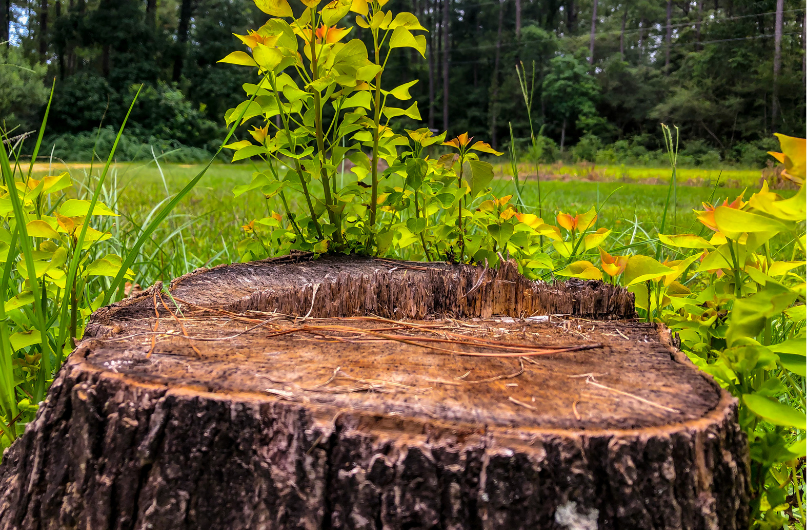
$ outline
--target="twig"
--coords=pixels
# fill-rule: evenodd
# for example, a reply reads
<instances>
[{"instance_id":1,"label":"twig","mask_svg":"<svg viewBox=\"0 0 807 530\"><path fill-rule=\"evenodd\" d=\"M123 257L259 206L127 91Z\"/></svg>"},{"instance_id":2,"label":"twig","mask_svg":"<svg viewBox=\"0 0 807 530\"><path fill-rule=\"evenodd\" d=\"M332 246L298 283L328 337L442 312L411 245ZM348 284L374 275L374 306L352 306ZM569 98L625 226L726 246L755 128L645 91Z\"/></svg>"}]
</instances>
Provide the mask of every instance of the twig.
<instances>
[{"instance_id":1,"label":"twig","mask_svg":"<svg viewBox=\"0 0 807 530\"><path fill-rule=\"evenodd\" d=\"M607 390L623 395L627 396L649 405L670 412L680 414L679 410L667 407L653 402L633 394L632 394L603 385L595 381L592 375L588 374L590 376L586 379L586 383Z\"/></svg>"},{"instance_id":2,"label":"twig","mask_svg":"<svg viewBox=\"0 0 807 530\"><path fill-rule=\"evenodd\" d=\"M155 288L153 295L153 303L156 319L154 325L153 332L157 332L159 324L159 314L156 299L157 291ZM151 345L149 351L147 352L146 359L150 358L156 346L157 335L152 335L151 340Z\"/></svg>"},{"instance_id":3,"label":"twig","mask_svg":"<svg viewBox=\"0 0 807 530\"><path fill-rule=\"evenodd\" d=\"M194 345L189 336L182 322L171 310L164 301L162 297L162 293L159 291L157 291L160 301L163 306L178 324L183 334L187 339L189 344L194 351L198 357L202 357L201 351Z\"/></svg>"},{"instance_id":4,"label":"twig","mask_svg":"<svg viewBox=\"0 0 807 530\"><path fill-rule=\"evenodd\" d=\"M477 290L481 285L486 275L488 268L488 261L489 260L485 259L485 265L483 270L478 280L474 286L467 292L459 297L465 298Z\"/></svg>"},{"instance_id":5,"label":"twig","mask_svg":"<svg viewBox=\"0 0 807 530\"><path fill-rule=\"evenodd\" d=\"M582 419L580 415L577 410L577 405L579 402L579 400L575 400L572 405L572 410L575 417L579 422Z\"/></svg>"},{"instance_id":6,"label":"twig","mask_svg":"<svg viewBox=\"0 0 807 530\"><path fill-rule=\"evenodd\" d=\"M311 306L307 314L303 317L303 321L308 318L313 310L315 301L315 298L318 290L320 286L320 283L315 283L313 289L312 298L311 302Z\"/></svg>"},{"instance_id":7,"label":"twig","mask_svg":"<svg viewBox=\"0 0 807 530\"><path fill-rule=\"evenodd\" d=\"M537 408L533 406L515 399L512 396L508 398L509 400L510 401L516 404L531 410L533 411L537 411Z\"/></svg>"}]
</instances>

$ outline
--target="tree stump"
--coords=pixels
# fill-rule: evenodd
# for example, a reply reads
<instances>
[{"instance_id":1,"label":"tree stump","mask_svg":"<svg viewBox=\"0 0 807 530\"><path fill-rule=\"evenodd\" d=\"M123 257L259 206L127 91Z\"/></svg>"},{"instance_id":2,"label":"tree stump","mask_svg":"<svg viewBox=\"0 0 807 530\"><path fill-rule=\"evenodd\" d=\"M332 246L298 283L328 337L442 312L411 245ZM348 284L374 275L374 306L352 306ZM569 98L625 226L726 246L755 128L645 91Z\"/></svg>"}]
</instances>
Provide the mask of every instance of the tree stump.
<instances>
[{"instance_id":1,"label":"tree stump","mask_svg":"<svg viewBox=\"0 0 807 530\"><path fill-rule=\"evenodd\" d=\"M633 297L623 289L599 282L574 280L554 285L525 280L511 262L496 270L438 263L417 263L350 257L299 256L196 271L172 282L169 297L159 284L138 296L96 311L78 348L68 357L36 419L5 454L0 471L0 529L167 529L196 528L213 529L743 529L748 526L748 442L737 424L736 402L674 347L666 329L634 320Z\"/></svg>"}]
</instances>

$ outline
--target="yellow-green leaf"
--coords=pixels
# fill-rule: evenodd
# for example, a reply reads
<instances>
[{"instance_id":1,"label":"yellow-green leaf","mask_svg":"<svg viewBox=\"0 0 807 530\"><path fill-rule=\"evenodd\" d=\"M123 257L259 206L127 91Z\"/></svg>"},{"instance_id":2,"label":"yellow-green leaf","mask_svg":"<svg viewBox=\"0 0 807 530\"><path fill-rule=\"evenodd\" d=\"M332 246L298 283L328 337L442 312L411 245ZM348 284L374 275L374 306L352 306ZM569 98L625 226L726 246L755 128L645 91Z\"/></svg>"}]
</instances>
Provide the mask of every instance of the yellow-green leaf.
<instances>
[{"instance_id":1,"label":"yellow-green leaf","mask_svg":"<svg viewBox=\"0 0 807 530\"><path fill-rule=\"evenodd\" d=\"M715 247L703 238L697 235L690 234L670 235L659 234L658 237L661 242L666 245L679 248L713 249Z\"/></svg>"},{"instance_id":2,"label":"yellow-green leaf","mask_svg":"<svg viewBox=\"0 0 807 530\"><path fill-rule=\"evenodd\" d=\"M35 220L28 222L26 228L29 236L44 238L58 238L58 233L46 222L42 220Z\"/></svg>"},{"instance_id":3,"label":"yellow-green leaf","mask_svg":"<svg viewBox=\"0 0 807 530\"><path fill-rule=\"evenodd\" d=\"M427 45L425 37L421 35L415 36L406 28L402 26L398 26L394 30L389 42L390 48L399 48L408 47L416 49L424 58Z\"/></svg>"},{"instance_id":4,"label":"yellow-green leaf","mask_svg":"<svg viewBox=\"0 0 807 530\"><path fill-rule=\"evenodd\" d=\"M568 265L567 267L555 273L556 275L563 276L574 277L583 279L598 280L602 280L602 272L589 261L578 261Z\"/></svg>"},{"instance_id":5,"label":"yellow-green leaf","mask_svg":"<svg viewBox=\"0 0 807 530\"><path fill-rule=\"evenodd\" d=\"M729 238L736 239L738 235L747 232L756 232L787 231L788 227L775 219L752 213L724 206L720 206L714 211L715 222L719 230L725 234Z\"/></svg>"},{"instance_id":6,"label":"yellow-green leaf","mask_svg":"<svg viewBox=\"0 0 807 530\"><path fill-rule=\"evenodd\" d=\"M404 101L411 99L411 95L409 89L419 81L415 80L410 82L403 84L395 88L388 93L397 99Z\"/></svg>"},{"instance_id":7,"label":"yellow-green leaf","mask_svg":"<svg viewBox=\"0 0 807 530\"><path fill-rule=\"evenodd\" d=\"M250 55L245 52L241 51L237 51L231 53L224 58L218 61L220 63L224 63L254 67L258 65L254 59Z\"/></svg>"},{"instance_id":8,"label":"yellow-green leaf","mask_svg":"<svg viewBox=\"0 0 807 530\"><path fill-rule=\"evenodd\" d=\"M773 424L788 427L793 427L804 430L806 421L805 413L797 410L790 406L756 394L743 394L742 399L743 403L755 414Z\"/></svg>"},{"instance_id":9,"label":"yellow-green leaf","mask_svg":"<svg viewBox=\"0 0 807 530\"><path fill-rule=\"evenodd\" d=\"M32 291L25 291L17 295L5 302L4 306L6 313L34 302L34 297Z\"/></svg>"},{"instance_id":10,"label":"yellow-green leaf","mask_svg":"<svg viewBox=\"0 0 807 530\"><path fill-rule=\"evenodd\" d=\"M41 333L37 330L32 330L28 331L15 333L10 336L10 342L12 347L15 351L33 345L41 343Z\"/></svg>"},{"instance_id":11,"label":"yellow-green leaf","mask_svg":"<svg viewBox=\"0 0 807 530\"><path fill-rule=\"evenodd\" d=\"M90 201L75 199L69 199L63 203L59 208L59 213L65 217L72 217L85 216L89 213ZM94 216L118 216L118 215L101 202L96 202L92 214Z\"/></svg>"},{"instance_id":12,"label":"yellow-green leaf","mask_svg":"<svg viewBox=\"0 0 807 530\"><path fill-rule=\"evenodd\" d=\"M262 11L272 16L281 17L293 17L293 12L287 0L255 0L256 6Z\"/></svg>"},{"instance_id":13,"label":"yellow-green leaf","mask_svg":"<svg viewBox=\"0 0 807 530\"><path fill-rule=\"evenodd\" d=\"M635 255L629 257L625 271L623 274L622 281L625 286L628 286L650 280L654 280L675 272L673 269L663 265L651 257L640 255Z\"/></svg>"}]
</instances>

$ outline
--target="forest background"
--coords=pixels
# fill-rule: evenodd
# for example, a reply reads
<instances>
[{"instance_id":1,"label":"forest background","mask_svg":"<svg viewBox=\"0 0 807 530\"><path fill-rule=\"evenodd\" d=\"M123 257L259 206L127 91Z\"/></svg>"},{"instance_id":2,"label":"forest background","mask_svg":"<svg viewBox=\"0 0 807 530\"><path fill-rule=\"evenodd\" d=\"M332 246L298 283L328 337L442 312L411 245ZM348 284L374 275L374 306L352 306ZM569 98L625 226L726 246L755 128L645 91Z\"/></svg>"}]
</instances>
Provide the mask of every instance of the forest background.
<instances>
[{"instance_id":1,"label":"forest background","mask_svg":"<svg viewBox=\"0 0 807 530\"><path fill-rule=\"evenodd\" d=\"M535 63L533 126L539 132L543 162L585 160L604 164L665 165L659 122L678 125L682 141L679 165L715 167L730 164L759 168L769 159L765 152L778 149L772 131L803 137L805 128L805 5L796 0L391 0L389 8L414 12L428 30L426 61L415 52L394 56L384 71L390 87L411 79L421 80L411 90L427 126L453 135L467 131L501 149L510 143L509 124L526 150L531 132L514 66L523 62L530 77ZM233 35L261 25L267 18L251 0L0 0L0 95L0 116L12 136L37 129L53 79L57 81L47 136L40 154L71 160L90 160L94 146L105 157L139 83L145 84L129 122L118 159L151 159L155 153L177 162L203 161L215 151L224 133L223 114L242 99L241 85L252 80L250 71L235 66L215 63L238 45ZM353 37L368 38L370 34L354 26Z\"/></svg>"}]
</instances>

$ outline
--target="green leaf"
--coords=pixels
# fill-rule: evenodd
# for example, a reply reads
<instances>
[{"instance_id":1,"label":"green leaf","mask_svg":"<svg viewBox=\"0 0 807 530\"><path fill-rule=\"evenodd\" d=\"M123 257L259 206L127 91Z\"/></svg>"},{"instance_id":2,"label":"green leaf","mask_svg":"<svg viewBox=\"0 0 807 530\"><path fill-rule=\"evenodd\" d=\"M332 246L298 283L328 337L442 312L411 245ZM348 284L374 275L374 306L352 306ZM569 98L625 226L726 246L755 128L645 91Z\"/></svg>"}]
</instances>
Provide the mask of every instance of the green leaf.
<instances>
[{"instance_id":1,"label":"green leaf","mask_svg":"<svg viewBox=\"0 0 807 530\"><path fill-rule=\"evenodd\" d=\"M474 198L487 189L494 176L493 167L490 163L477 160L470 160L466 163L469 170L470 177L465 179L468 183L471 189L471 197Z\"/></svg>"},{"instance_id":2,"label":"green leaf","mask_svg":"<svg viewBox=\"0 0 807 530\"><path fill-rule=\"evenodd\" d=\"M90 201L75 199L69 199L63 203L59 208L59 212L62 216L71 217L85 216L89 213ZM101 202L96 202L92 215L95 216L118 216L118 215Z\"/></svg>"},{"instance_id":3,"label":"green leaf","mask_svg":"<svg viewBox=\"0 0 807 530\"><path fill-rule=\"evenodd\" d=\"M779 356L780 362L783 367L797 375L803 377L807 376L807 365L805 362L805 357L803 353L801 355L780 353Z\"/></svg>"},{"instance_id":4,"label":"green leaf","mask_svg":"<svg viewBox=\"0 0 807 530\"><path fill-rule=\"evenodd\" d=\"M769 346L771 350L777 353L785 353L799 355L803 357L805 356L805 351L807 347L807 340L803 337L801 338L795 338L789 339L781 343Z\"/></svg>"},{"instance_id":5,"label":"green leaf","mask_svg":"<svg viewBox=\"0 0 807 530\"><path fill-rule=\"evenodd\" d=\"M253 145L249 145L251 146L244 147L240 149L233 155L232 162L235 162L244 159L250 158L250 157L268 153L268 151L265 147L261 146Z\"/></svg>"},{"instance_id":6,"label":"green leaf","mask_svg":"<svg viewBox=\"0 0 807 530\"><path fill-rule=\"evenodd\" d=\"M394 239L395 232L391 230L384 232L378 233L375 238L377 249L378 255L383 256L387 252L391 245Z\"/></svg>"},{"instance_id":7,"label":"green leaf","mask_svg":"<svg viewBox=\"0 0 807 530\"><path fill-rule=\"evenodd\" d=\"M231 53L224 58L218 61L220 63L224 63L254 67L258 65L254 59L250 55L245 52L241 51L237 51Z\"/></svg>"},{"instance_id":8,"label":"green leaf","mask_svg":"<svg viewBox=\"0 0 807 530\"><path fill-rule=\"evenodd\" d=\"M804 430L807 419L804 412L799 411L788 405L778 402L756 394L743 394L742 400L749 410L758 416L773 424L788 427L792 427Z\"/></svg>"},{"instance_id":9,"label":"green leaf","mask_svg":"<svg viewBox=\"0 0 807 530\"><path fill-rule=\"evenodd\" d=\"M41 343L41 333L37 330L32 330L28 331L15 333L10 336L10 341L12 348L16 351L29 346Z\"/></svg>"},{"instance_id":10,"label":"green leaf","mask_svg":"<svg viewBox=\"0 0 807 530\"><path fill-rule=\"evenodd\" d=\"M410 232L414 234L418 234L426 229L426 225L427 223L425 218L421 217L419 218L411 218L406 221L406 225Z\"/></svg>"},{"instance_id":11,"label":"green leaf","mask_svg":"<svg viewBox=\"0 0 807 530\"><path fill-rule=\"evenodd\" d=\"M411 158L407 160L406 169L407 176L406 179L406 185L415 190L419 190L428 171L428 164L424 159Z\"/></svg>"},{"instance_id":12,"label":"green leaf","mask_svg":"<svg viewBox=\"0 0 807 530\"><path fill-rule=\"evenodd\" d=\"M406 28L402 26L398 26L394 30L389 42L390 48L399 48L408 47L416 49L425 59L425 53L427 46L426 38L421 35L415 36Z\"/></svg>"},{"instance_id":13,"label":"green leaf","mask_svg":"<svg viewBox=\"0 0 807 530\"><path fill-rule=\"evenodd\" d=\"M487 225L487 230L496 241L500 248L504 249L507 243L512 236L514 231L513 225L509 223L505 223L501 225L493 224Z\"/></svg>"},{"instance_id":14,"label":"green leaf","mask_svg":"<svg viewBox=\"0 0 807 530\"><path fill-rule=\"evenodd\" d=\"M236 186L233 190L234 197L237 197L247 192L252 190L261 188L270 184L273 182L268 176L263 173L255 173L252 180L250 184L240 186Z\"/></svg>"},{"instance_id":15,"label":"green leaf","mask_svg":"<svg viewBox=\"0 0 807 530\"><path fill-rule=\"evenodd\" d=\"M675 271L668 267L663 265L651 257L639 255L629 256L627 265L622 277L622 281L625 286L628 286L650 280L655 280Z\"/></svg>"}]
</instances>

